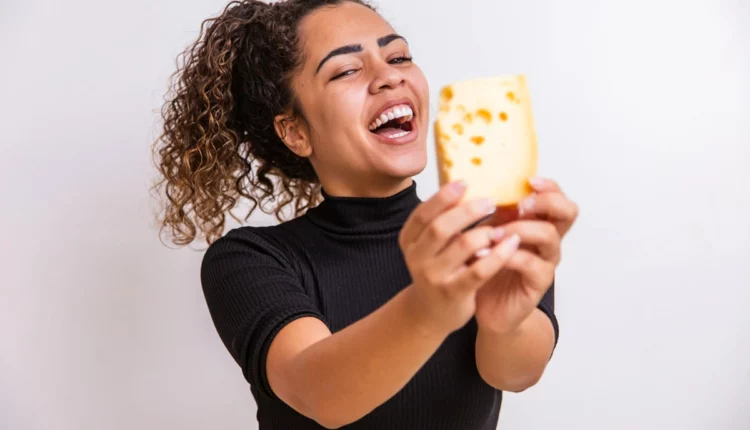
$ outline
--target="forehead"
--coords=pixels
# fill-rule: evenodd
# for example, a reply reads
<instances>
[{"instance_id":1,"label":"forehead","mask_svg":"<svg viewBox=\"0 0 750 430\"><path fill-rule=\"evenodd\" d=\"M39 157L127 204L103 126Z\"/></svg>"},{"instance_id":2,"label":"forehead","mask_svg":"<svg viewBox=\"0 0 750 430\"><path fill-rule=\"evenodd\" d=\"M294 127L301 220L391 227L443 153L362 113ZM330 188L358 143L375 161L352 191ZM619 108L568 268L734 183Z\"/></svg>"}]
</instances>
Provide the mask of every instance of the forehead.
<instances>
[{"instance_id":1,"label":"forehead","mask_svg":"<svg viewBox=\"0 0 750 430\"><path fill-rule=\"evenodd\" d=\"M376 43L377 38L395 32L389 23L374 11L364 6L350 2L345 2L339 5L322 7L305 17L300 26L300 34L308 63L315 63L320 60L332 50L345 45L358 44L365 46Z\"/></svg>"}]
</instances>

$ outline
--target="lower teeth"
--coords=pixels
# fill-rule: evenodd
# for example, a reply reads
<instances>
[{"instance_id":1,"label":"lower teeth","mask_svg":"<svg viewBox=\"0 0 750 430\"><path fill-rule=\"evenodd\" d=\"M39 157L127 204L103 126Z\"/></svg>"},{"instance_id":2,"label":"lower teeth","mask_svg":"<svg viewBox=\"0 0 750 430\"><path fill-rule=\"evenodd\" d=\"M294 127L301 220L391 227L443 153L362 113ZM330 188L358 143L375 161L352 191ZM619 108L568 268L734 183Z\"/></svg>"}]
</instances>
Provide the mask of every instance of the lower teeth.
<instances>
[{"instance_id":1,"label":"lower teeth","mask_svg":"<svg viewBox=\"0 0 750 430\"><path fill-rule=\"evenodd\" d=\"M401 132L400 132L390 136L389 137L393 139L393 138L397 138L402 137L410 133L408 132L410 131L403 131Z\"/></svg>"}]
</instances>

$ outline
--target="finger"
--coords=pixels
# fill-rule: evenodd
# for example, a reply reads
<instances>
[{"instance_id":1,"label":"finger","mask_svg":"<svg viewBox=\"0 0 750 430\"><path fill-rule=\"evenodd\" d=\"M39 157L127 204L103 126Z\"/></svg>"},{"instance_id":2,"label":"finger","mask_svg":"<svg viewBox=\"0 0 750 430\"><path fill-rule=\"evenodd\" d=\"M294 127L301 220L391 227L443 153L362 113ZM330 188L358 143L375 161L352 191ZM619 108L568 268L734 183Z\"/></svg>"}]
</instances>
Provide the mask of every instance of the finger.
<instances>
[{"instance_id":1,"label":"finger","mask_svg":"<svg viewBox=\"0 0 750 430\"><path fill-rule=\"evenodd\" d=\"M495 209L493 201L488 199L482 199L478 200L474 200L463 203L440 214L427 226L423 229L420 235L410 246L414 258L434 256L446 247L450 241L460 234L465 229L485 217Z\"/></svg>"},{"instance_id":2,"label":"finger","mask_svg":"<svg viewBox=\"0 0 750 430\"><path fill-rule=\"evenodd\" d=\"M502 238L502 231L492 227L485 226L475 228L461 234L454 238L437 256L435 260L436 267L445 268L449 273L456 270L473 258L480 258L490 252L492 247L498 243Z\"/></svg>"},{"instance_id":3,"label":"finger","mask_svg":"<svg viewBox=\"0 0 750 430\"><path fill-rule=\"evenodd\" d=\"M522 249L518 249L507 261L505 268L516 271L529 281L527 284L534 287L534 289L543 294L551 283L554 273L554 265L544 260L532 252Z\"/></svg>"},{"instance_id":4,"label":"finger","mask_svg":"<svg viewBox=\"0 0 750 430\"><path fill-rule=\"evenodd\" d=\"M518 249L520 242L520 237L516 235L512 235L507 237L494 246L488 254L468 265L461 266L454 274L449 277L449 281L462 288L470 291L479 289L502 269L503 269Z\"/></svg>"},{"instance_id":5,"label":"finger","mask_svg":"<svg viewBox=\"0 0 750 430\"><path fill-rule=\"evenodd\" d=\"M524 217L533 216L551 221L555 224L561 235L564 235L576 219L579 211L577 204L570 200L562 194L555 192L539 194L530 196L519 203L519 211Z\"/></svg>"},{"instance_id":6,"label":"finger","mask_svg":"<svg viewBox=\"0 0 750 430\"><path fill-rule=\"evenodd\" d=\"M549 262L556 264L559 262L560 252L560 236L555 226L551 223L546 221L530 220L523 220L511 223L503 227L504 233L506 235L516 234L520 237L522 245L528 245L536 248L540 257Z\"/></svg>"},{"instance_id":7,"label":"finger","mask_svg":"<svg viewBox=\"0 0 750 430\"><path fill-rule=\"evenodd\" d=\"M548 178L538 177L534 177L529 179L529 183L534 190L539 193L551 192L555 192L562 193L561 187L554 181Z\"/></svg>"},{"instance_id":8,"label":"finger","mask_svg":"<svg viewBox=\"0 0 750 430\"><path fill-rule=\"evenodd\" d=\"M438 215L447 209L456 205L460 202L466 191L466 184L460 180L443 186L434 196L417 206L408 217L399 235L399 241L403 248L417 239L427 225Z\"/></svg>"}]
</instances>

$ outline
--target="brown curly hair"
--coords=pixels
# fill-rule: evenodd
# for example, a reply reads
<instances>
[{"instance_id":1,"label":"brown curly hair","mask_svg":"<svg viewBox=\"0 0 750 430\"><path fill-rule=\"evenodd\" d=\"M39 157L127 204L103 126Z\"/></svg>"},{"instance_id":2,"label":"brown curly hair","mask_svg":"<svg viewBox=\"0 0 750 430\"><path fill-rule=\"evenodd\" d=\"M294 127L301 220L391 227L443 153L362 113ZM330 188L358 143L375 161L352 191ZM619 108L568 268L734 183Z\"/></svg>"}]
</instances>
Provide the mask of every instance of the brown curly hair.
<instances>
[{"instance_id":1,"label":"brown curly hair","mask_svg":"<svg viewBox=\"0 0 750 430\"><path fill-rule=\"evenodd\" d=\"M227 211L236 221L242 221L230 212L244 196L251 204L245 222L257 207L284 222L284 209L291 207L296 218L321 200L319 179L308 159L298 156L288 149L274 129L274 117L291 109L294 116L304 117L290 86L293 74L304 62L298 32L299 21L316 9L349 1L374 9L362 0L287 0L270 4L253 0L230 2L219 16L203 21L197 40L178 56L178 69L170 78L169 91L162 109L163 132L151 148L160 177L152 188L166 197L159 219L161 229L170 228L173 243L186 246L202 234L210 245L223 234Z\"/></svg>"}]
</instances>

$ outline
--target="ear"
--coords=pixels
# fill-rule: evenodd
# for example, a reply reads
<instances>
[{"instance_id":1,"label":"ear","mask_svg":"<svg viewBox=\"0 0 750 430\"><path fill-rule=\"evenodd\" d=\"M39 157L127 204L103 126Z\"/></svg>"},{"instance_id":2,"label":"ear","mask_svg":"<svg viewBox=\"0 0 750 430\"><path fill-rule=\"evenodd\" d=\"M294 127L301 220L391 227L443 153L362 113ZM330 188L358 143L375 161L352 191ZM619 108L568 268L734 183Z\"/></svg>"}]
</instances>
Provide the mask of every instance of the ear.
<instances>
[{"instance_id":1,"label":"ear","mask_svg":"<svg viewBox=\"0 0 750 430\"><path fill-rule=\"evenodd\" d=\"M312 153L312 147L310 143L310 136L308 128L303 119L298 115L293 115L291 111L276 116L274 119L274 125L276 133L284 143L292 152L301 157L309 157Z\"/></svg>"}]
</instances>

